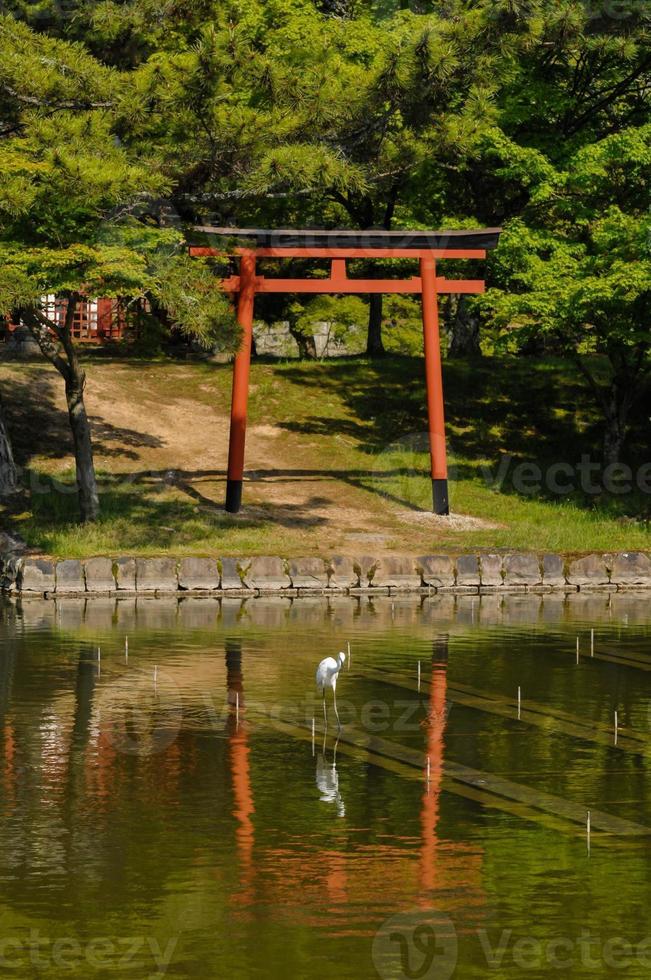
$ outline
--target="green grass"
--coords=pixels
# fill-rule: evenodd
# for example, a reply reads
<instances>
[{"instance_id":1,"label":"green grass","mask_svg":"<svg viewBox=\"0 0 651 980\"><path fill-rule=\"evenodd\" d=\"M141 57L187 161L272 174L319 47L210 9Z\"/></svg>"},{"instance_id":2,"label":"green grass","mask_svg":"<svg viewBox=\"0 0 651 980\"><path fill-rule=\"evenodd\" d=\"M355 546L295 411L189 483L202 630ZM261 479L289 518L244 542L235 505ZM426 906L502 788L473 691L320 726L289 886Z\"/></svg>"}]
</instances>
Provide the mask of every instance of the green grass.
<instances>
[{"instance_id":1,"label":"green grass","mask_svg":"<svg viewBox=\"0 0 651 980\"><path fill-rule=\"evenodd\" d=\"M555 463L576 465L584 453L599 458L600 422L585 388L566 364L532 359L485 359L476 363L448 362L444 370L451 467L452 511L484 519L497 527L447 528L417 519L430 505L422 363L419 358L389 357L379 361L360 360L252 365L249 426L277 426L251 465L259 479L245 487L246 511L234 518L222 512L223 466L205 469L200 452L180 465L174 479L166 482L161 473L178 465L165 439L149 437L145 421L154 404L195 404L226 419L230 392L230 368L213 364L99 360L89 364L89 385L111 382L112 398L131 401L135 423L127 430L111 427L111 404L104 405L98 439L102 509L101 521L90 528L77 525L75 495L49 492L28 495L5 516L34 547L50 554L83 557L95 554L309 554L440 551L476 548L553 550L567 553L651 549L650 498L645 493L556 495L543 487L532 493L513 485L513 471L524 462L535 462L544 472ZM17 454L43 484L53 472L63 482L71 478L66 418L57 401L59 380L41 365L0 365L0 382L10 383L13 397L10 416ZM639 410L629 444L629 461L634 468L649 460L647 421ZM510 459L507 478L498 490L486 479L506 456ZM376 533L381 541L360 544L359 535ZM227 456L223 424L219 458ZM206 444L216 436L206 428Z\"/></svg>"}]
</instances>

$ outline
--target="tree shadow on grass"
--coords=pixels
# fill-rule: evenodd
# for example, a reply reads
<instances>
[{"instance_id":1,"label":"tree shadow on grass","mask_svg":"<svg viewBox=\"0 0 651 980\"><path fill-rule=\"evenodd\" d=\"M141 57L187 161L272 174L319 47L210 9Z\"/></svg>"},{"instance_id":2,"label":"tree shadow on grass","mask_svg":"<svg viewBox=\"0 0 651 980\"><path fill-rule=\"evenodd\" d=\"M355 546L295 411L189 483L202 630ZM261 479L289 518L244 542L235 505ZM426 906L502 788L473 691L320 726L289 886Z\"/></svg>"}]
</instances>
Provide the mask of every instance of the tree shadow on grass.
<instances>
[{"instance_id":1,"label":"tree shadow on grass","mask_svg":"<svg viewBox=\"0 0 651 980\"><path fill-rule=\"evenodd\" d=\"M73 444L67 412L58 408L56 398L58 388L56 380L39 371L27 369L31 377L20 381L12 379L10 384L2 385L5 392L5 410L8 426L17 463L26 468L33 458L62 459L73 456ZM137 430L115 426L103 419L91 418L94 448L97 455L138 459L134 448L157 448L163 444L159 438Z\"/></svg>"},{"instance_id":2,"label":"tree shadow on grass","mask_svg":"<svg viewBox=\"0 0 651 980\"><path fill-rule=\"evenodd\" d=\"M529 358L491 358L472 361L447 361L444 366L444 386L447 436L457 478L478 479L484 466L494 473L506 456L511 474L518 463L533 462L545 473L556 463L576 467L584 454L597 462L601 455L602 422L585 386L567 363ZM401 440L410 435L428 431L423 358L391 356L374 362L364 359L326 362L321 369L307 372L295 365L282 367L283 376L294 385L316 389L327 399L340 398L347 410L343 418L314 415L278 423L285 430L318 437L339 436L355 439L359 450L374 456L400 448ZM591 509L598 505L621 513L638 514L645 504L635 492L623 497L596 497L579 490L570 497L574 503ZM638 406L629 443L631 455L642 463L648 459L648 433L642 433L642 405ZM510 479L500 487L502 493L515 495L523 499L568 500L544 481L534 494L521 490ZM423 471L426 475L429 465L423 456Z\"/></svg>"}]
</instances>

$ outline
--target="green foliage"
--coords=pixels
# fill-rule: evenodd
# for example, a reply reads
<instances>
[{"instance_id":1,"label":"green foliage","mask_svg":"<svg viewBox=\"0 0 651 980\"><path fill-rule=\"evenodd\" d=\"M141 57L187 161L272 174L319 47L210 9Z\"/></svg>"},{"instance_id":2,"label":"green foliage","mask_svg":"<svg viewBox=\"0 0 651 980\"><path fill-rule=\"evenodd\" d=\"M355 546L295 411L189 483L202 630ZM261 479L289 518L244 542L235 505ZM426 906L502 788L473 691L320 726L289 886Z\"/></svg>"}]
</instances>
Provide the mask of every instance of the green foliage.
<instances>
[{"instance_id":1,"label":"green foliage","mask_svg":"<svg viewBox=\"0 0 651 980\"><path fill-rule=\"evenodd\" d=\"M162 227L143 214L150 204L170 192L172 184L151 155L134 151L118 137L117 128L125 106L119 93L126 88L115 72L102 68L77 45L45 38L6 18L0 18L0 91L15 93L12 127L0 141L0 307L4 311L26 306L41 307L43 295L78 292L93 296L123 296L151 299L166 311L172 323L190 335L233 347L238 335L225 297L215 287L215 280L209 268L188 258L183 229ZM31 77L18 63L21 56L38 67Z\"/></svg>"},{"instance_id":2,"label":"green foliage","mask_svg":"<svg viewBox=\"0 0 651 980\"><path fill-rule=\"evenodd\" d=\"M343 340L351 328L360 327L365 321L368 315L366 305L359 297L353 296L336 297L327 295L319 296L304 304L297 302L291 304L290 309L293 325L297 332L306 337L312 335L317 324L325 322L331 325L331 336L337 340Z\"/></svg>"}]
</instances>

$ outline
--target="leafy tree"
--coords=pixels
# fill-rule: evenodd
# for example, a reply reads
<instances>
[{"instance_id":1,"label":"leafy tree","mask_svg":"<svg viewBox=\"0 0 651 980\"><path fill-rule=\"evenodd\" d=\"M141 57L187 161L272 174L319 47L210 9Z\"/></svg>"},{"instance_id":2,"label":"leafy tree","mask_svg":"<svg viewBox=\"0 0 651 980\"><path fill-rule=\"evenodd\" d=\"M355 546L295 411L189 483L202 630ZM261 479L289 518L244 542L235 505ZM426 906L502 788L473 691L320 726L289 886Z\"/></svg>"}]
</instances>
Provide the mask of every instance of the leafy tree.
<instances>
[{"instance_id":1,"label":"leafy tree","mask_svg":"<svg viewBox=\"0 0 651 980\"><path fill-rule=\"evenodd\" d=\"M604 419L604 464L619 462L632 406L651 380L651 190L651 125L627 128L575 153L565 170L557 170L537 151L524 151L499 137L494 147L509 172L521 171L536 179L524 217L510 222L496 258L495 273L500 285L486 296L493 318L508 342L519 346L541 336L551 348L571 358L590 386ZM606 371L594 368L605 360Z\"/></svg>"},{"instance_id":2,"label":"leafy tree","mask_svg":"<svg viewBox=\"0 0 651 980\"><path fill-rule=\"evenodd\" d=\"M232 320L225 298L217 291L209 268L188 258L182 231L141 217L156 210L152 202L169 191L169 183L152 158L130 153L115 132L138 106L122 77L100 65L80 47L38 35L8 18L0 18L0 92L13 94L13 113L8 113L0 149L0 310L15 310L35 338L44 356L63 377L74 446L81 521L93 521L100 513L93 455L91 430L84 402L85 374L73 336L74 318L83 296L153 298L168 312L174 323L195 336L221 335L224 341L233 343L235 332L224 329ZM56 294L65 304L61 316L56 315L50 298Z\"/></svg>"}]
</instances>

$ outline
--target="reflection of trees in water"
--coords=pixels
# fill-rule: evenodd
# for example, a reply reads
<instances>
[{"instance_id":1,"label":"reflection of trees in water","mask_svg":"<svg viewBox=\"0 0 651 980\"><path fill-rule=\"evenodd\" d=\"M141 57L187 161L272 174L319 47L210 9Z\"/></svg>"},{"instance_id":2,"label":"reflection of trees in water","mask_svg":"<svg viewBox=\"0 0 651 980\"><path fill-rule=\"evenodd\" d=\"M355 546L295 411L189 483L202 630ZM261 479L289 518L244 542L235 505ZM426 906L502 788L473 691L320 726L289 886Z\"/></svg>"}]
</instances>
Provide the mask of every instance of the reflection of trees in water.
<instances>
[{"instance_id":1,"label":"reflection of trees in water","mask_svg":"<svg viewBox=\"0 0 651 980\"><path fill-rule=\"evenodd\" d=\"M201 885L220 908L232 902L242 908L259 901L294 905L305 921L317 916L325 895L336 906L354 896L362 921L365 896L379 890L388 904L412 900L421 888L413 847L397 847L377 838L391 812L391 828L411 839L418 833L418 785L401 783L388 773L345 759L346 776L354 771L358 780L352 800L344 806L334 748L316 760L316 786L336 818L328 840L315 838L317 797L291 792L292 781L315 776L309 749L301 773L300 746L287 745L287 752L297 752L297 761L286 771L280 752L254 758L246 718L245 673L246 653L237 637L224 640L224 660L219 656L219 688L230 706L225 732L207 733L206 724L182 727L174 741L157 755L124 754L102 732L110 703L120 704L132 670L115 680L107 661L98 680L95 648L83 646L74 671L43 670L38 705L18 714L16 742L31 775L21 786L17 811L28 836L39 838L41 871L57 872L67 899L83 903L101 886L104 900L125 902L125 915L133 901L130 876L137 873L152 901L159 900L180 867L211 870ZM178 668L218 699L214 682L215 657L202 652ZM33 887L34 856L25 837L18 866L22 882L16 885L17 901L29 902ZM435 880L442 875L454 886L454 845L447 844L436 856ZM33 718L56 717L56 745L43 742ZM126 711L134 740L149 722L137 703ZM235 864L239 889L230 892L219 877ZM11 835L8 823L2 818L0 837L4 842ZM268 678L269 662L260 662L262 678ZM236 692L240 703L239 726L234 713ZM256 773L265 790L256 794ZM225 857L225 837L234 858ZM63 847L48 845L49 840L64 841Z\"/></svg>"}]
</instances>

